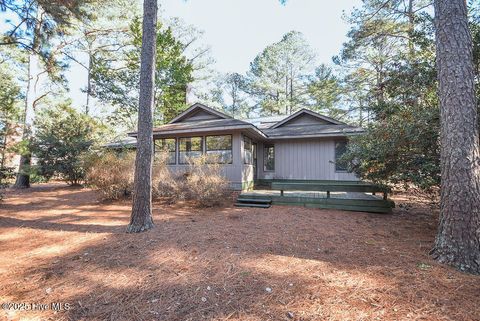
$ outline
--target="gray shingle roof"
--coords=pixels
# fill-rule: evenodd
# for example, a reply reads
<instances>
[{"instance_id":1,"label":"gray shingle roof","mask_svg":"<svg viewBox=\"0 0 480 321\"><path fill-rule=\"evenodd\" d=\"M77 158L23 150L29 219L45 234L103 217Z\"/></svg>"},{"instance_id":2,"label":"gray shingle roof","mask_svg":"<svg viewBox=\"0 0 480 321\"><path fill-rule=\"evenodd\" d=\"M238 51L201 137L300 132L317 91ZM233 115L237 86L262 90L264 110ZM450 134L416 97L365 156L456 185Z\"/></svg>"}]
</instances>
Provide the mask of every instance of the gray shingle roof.
<instances>
[{"instance_id":1,"label":"gray shingle roof","mask_svg":"<svg viewBox=\"0 0 480 321\"><path fill-rule=\"evenodd\" d=\"M153 129L153 133L156 134L181 131L189 131L194 132L198 130L213 128L217 129L222 128L228 129L230 127L234 127L238 128L255 126L269 138L279 138L312 137L344 136L358 134L364 131L362 128L348 125L323 124L315 125L282 126L274 129L270 129L272 122L264 122L252 121L252 123L243 120L233 119L215 119L213 120L207 120L191 122L183 122L163 125Z\"/></svg>"},{"instance_id":2,"label":"gray shingle roof","mask_svg":"<svg viewBox=\"0 0 480 321\"><path fill-rule=\"evenodd\" d=\"M288 115L279 115L281 116L276 116L262 117L250 119L244 119L244 121L248 122L260 129L263 129L268 128L282 120L288 117Z\"/></svg>"},{"instance_id":3,"label":"gray shingle roof","mask_svg":"<svg viewBox=\"0 0 480 321\"><path fill-rule=\"evenodd\" d=\"M340 136L356 134L362 133L364 130L361 128L348 125L333 125L311 125L293 126L289 126L281 127L273 129L264 129L263 132L270 138L300 137L311 136L311 137L334 136L338 135Z\"/></svg>"},{"instance_id":4,"label":"gray shingle roof","mask_svg":"<svg viewBox=\"0 0 480 321\"><path fill-rule=\"evenodd\" d=\"M240 129L245 130L264 139L278 139L312 137L333 137L354 135L364 132L363 128L348 125L346 124L308 110L303 109L292 115L283 115L257 118L242 120L231 118L218 112L220 114L219 118L212 119L172 122L153 129L153 134L159 136L165 136L180 133L186 133L205 132L210 130L219 131L227 131L230 129ZM282 123L290 118L294 118L304 113L306 113L320 118L330 120L331 124L326 124L322 123L314 124L309 123L293 125L294 124ZM194 104L186 112L182 113L182 117L198 108L201 108L209 112L209 108L200 104ZM130 133L129 136L136 136L136 133Z\"/></svg>"},{"instance_id":5,"label":"gray shingle roof","mask_svg":"<svg viewBox=\"0 0 480 321\"><path fill-rule=\"evenodd\" d=\"M122 139L111 142L104 145L103 146L103 147L113 149L132 148L136 147L137 141L137 139L133 137L129 137Z\"/></svg>"},{"instance_id":6,"label":"gray shingle roof","mask_svg":"<svg viewBox=\"0 0 480 321\"><path fill-rule=\"evenodd\" d=\"M153 129L154 134L155 133L167 131L190 130L202 129L209 128L226 127L241 126L250 126L251 124L247 122L236 119L215 119L211 120L207 120L187 122L182 122L163 125Z\"/></svg>"}]
</instances>

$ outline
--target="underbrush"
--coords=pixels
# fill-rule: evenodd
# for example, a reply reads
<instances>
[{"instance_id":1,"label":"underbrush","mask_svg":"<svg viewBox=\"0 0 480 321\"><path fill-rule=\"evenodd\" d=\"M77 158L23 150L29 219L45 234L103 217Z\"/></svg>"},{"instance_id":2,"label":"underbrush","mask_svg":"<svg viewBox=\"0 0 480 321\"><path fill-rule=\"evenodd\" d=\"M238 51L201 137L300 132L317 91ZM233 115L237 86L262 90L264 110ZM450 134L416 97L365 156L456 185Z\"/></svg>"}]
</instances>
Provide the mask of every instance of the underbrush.
<instances>
[{"instance_id":1,"label":"underbrush","mask_svg":"<svg viewBox=\"0 0 480 321\"><path fill-rule=\"evenodd\" d=\"M190 160L183 170L177 172L169 169L167 165L167 153L157 153L154 160L152 176L152 194L154 199L160 199L171 204L181 201L189 201L200 207L209 207L221 204L229 192L229 183L222 174L222 167L210 158L204 156ZM98 190L104 200L115 200L132 196L134 181L135 152L129 152L119 153L109 152L100 156L92 162L87 173L87 184Z\"/></svg>"},{"instance_id":2,"label":"underbrush","mask_svg":"<svg viewBox=\"0 0 480 321\"><path fill-rule=\"evenodd\" d=\"M93 160L87 172L87 184L100 191L101 197L105 200L114 200L130 196L133 190L135 153L127 152L119 154L112 152L108 152Z\"/></svg>"},{"instance_id":3,"label":"underbrush","mask_svg":"<svg viewBox=\"0 0 480 321\"><path fill-rule=\"evenodd\" d=\"M14 180L15 175L14 170L16 170L12 167L0 167L0 201L3 200L4 194L4 189L8 187L10 182Z\"/></svg>"}]
</instances>

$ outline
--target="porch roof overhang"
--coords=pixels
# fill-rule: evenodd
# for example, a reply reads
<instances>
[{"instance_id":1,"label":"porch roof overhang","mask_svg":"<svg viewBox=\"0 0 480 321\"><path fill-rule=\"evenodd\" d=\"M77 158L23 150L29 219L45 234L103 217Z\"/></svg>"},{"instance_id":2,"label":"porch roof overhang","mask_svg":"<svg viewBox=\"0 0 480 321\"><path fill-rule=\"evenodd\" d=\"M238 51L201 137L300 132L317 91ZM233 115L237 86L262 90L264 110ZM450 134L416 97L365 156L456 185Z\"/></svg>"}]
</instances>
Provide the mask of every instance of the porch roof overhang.
<instances>
[{"instance_id":1,"label":"porch roof overhang","mask_svg":"<svg viewBox=\"0 0 480 321\"><path fill-rule=\"evenodd\" d=\"M253 135L257 138L264 139L268 139L263 133L253 126L234 126L214 127L186 130L188 129L177 130L157 131L153 130L153 137L163 137L172 136L180 134L193 134L191 135L199 134L203 134L212 132L216 132L218 133L222 132L229 133L233 131L239 131L237 130L245 131ZM134 136L136 138L136 132Z\"/></svg>"},{"instance_id":2,"label":"porch roof overhang","mask_svg":"<svg viewBox=\"0 0 480 321\"><path fill-rule=\"evenodd\" d=\"M364 133L364 129L352 127L352 128L340 130L303 132L300 127L296 130L290 127L288 131L278 129L269 131L265 133L254 126L249 124L245 125L221 126L198 128L188 128L163 130L160 128L153 129L153 136L165 138L171 136L187 134L203 134L213 132L219 133L223 132L226 133L234 131L244 131L254 138L267 141L270 140L297 139L320 138L325 138L346 137L360 135ZM137 137L137 132L129 133L129 137Z\"/></svg>"},{"instance_id":3,"label":"porch roof overhang","mask_svg":"<svg viewBox=\"0 0 480 321\"><path fill-rule=\"evenodd\" d=\"M231 119L219 119L174 123L166 124L153 129L153 136L159 138L165 138L170 136L190 134L191 135L204 135L208 133L227 133L237 131L241 131L256 139L261 140L299 139L345 137L362 134L365 131L361 128L344 124L331 124L284 126L276 128L259 129L254 125L245 121L229 118ZM137 132L129 133L130 137L137 137Z\"/></svg>"},{"instance_id":4,"label":"porch roof overhang","mask_svg":"<svg viewBox=\"0 0 480 321\"><path fill-rule=\"evenodd\" d=\"M210 132L222 132L245 131L259 139L266 139L267 137L263 132L250 123L235 119L217 119L213 120L209 120L194 122L186 122L169 124L163 125L153 129L153 137L164 137L185 134L204 134ZM132 137L137 137L137 132L134 132L127 134Z\"/></svg>"}]
</instances>

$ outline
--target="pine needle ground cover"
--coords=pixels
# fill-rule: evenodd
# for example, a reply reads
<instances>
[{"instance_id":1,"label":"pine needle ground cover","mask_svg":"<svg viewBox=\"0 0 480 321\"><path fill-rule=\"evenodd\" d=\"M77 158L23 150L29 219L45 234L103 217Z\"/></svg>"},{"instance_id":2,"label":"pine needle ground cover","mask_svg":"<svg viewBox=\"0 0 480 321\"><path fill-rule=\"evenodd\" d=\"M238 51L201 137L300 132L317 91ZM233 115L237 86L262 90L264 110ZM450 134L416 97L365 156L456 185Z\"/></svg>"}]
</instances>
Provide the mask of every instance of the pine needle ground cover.
<instances>
[{"instance_id":1,"label":"pine needle ground cover","mask_svg":"<svg viewBox=\"0 0 480 321\"><path fill-rule=\"evenodd\" d=\"M407 199L401 195L394 198L398 206L392 215L385 215L276 206L269 209L233 208L234 196L219 207L200 209L185 204L167 205L157 202L154 207L155 228L148 232L134 235L125 233L131 209L130 201L101 202L95 191L56 184L40 184L27 191L7 191L5 200L0 204L0 303L26 303L47 304L49 308L42 311L21 310L11 307L0 312L2 320L310 320L480 320L480 279L438 264L429 257L436 230L436 212L420 199ZM68 309L53 310L51 303L68 303Z\"/></svg>"}]
</instances>

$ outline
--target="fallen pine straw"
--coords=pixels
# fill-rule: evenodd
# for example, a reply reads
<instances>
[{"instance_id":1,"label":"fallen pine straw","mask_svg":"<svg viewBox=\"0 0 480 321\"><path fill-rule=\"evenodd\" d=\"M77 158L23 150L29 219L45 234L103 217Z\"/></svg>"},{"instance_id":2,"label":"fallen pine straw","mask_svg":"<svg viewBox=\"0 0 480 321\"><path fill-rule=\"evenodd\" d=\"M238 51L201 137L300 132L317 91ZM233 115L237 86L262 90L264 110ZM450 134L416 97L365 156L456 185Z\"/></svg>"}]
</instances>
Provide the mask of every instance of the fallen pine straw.
<instances>
[{"instance_id":1,"label":"fallen pine straw","mask_svg":"<svg viewBox=\"0 0 480 321\"><path fill-rule=\"evenodd\" d=\"M124 233L130 212L130 204L126 202L99 203L93 191L53 184L36 186L29 191L9 191L0 209L0 271L2 276L0 290L2 302L70 303L74 307L66 311L3 311L5 319L19 320L179 320L480 320L480 279L438 264L428 256L436 228L436 219L429 206L416 201L409 206L396 208L393 215L384 215L275 206L269 209L236 209L227 204L223 207L200 210L184 204L175 207L155 203L154 218L156 226L152 231L134 235ZM397 202L408 202L408 198L403 195L397 197Z\"/></svg>"}]
</instances>

